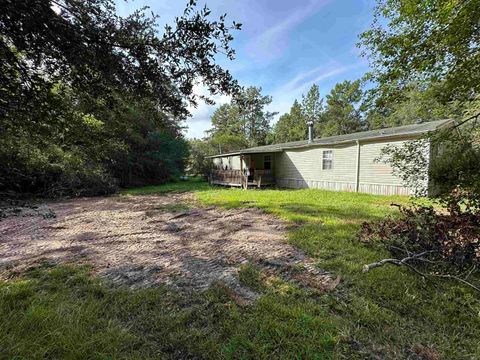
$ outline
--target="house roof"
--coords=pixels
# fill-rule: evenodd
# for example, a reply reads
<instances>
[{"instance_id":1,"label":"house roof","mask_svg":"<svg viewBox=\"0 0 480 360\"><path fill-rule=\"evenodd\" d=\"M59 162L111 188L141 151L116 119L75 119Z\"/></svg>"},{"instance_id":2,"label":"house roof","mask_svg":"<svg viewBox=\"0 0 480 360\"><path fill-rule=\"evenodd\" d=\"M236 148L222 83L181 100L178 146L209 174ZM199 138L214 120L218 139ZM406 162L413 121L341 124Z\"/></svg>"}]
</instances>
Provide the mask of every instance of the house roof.
<instances>
[{"instance_id":1,"label":"house roof","mask_svg":"<svg viewBox=\"0 0 480 360\"><path fill-rule=\"evenodd\" d=\"M418 136L429 132L434 131L453 123L454 120L448 119L429 122L382 129L358 132L344 135L333 136L315 139L310 143L306 140L261 146L244 149L234 152L215 155L209 157L211 158L243 154L279 152L288 149L327 145L334 145L359 141L378 140L394 137L411 136Z\"/></svg>"}]
</instances>

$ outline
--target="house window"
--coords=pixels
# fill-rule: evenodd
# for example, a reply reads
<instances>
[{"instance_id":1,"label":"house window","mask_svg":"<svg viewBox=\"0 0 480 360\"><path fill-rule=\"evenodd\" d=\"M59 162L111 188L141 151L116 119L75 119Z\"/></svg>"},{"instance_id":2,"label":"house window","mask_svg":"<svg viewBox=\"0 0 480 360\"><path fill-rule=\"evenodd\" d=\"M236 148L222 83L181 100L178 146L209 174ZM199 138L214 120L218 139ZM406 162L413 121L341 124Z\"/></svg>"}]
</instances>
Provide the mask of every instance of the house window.
<instances>
[{"instance_id":1,"label":"house window","mask_svg":"<svg viewBox=\"0 0 480 360\"><path fill-rule=\"evenodd\" d=\"M264 170L271 170L271 156L269 155L265 155L264 158Z\"/></svg>"},{"instance_id":2,"label":"house window","mask_svg":"<svg viewBox=\"0 0 480 360\"><path fill-rule=\"evenodd\" d=\"M323 152L322 165L322 169L324 170L328 170L333 168L333 151L331 150L324 150Z\"/></svg>"}]
</instances>

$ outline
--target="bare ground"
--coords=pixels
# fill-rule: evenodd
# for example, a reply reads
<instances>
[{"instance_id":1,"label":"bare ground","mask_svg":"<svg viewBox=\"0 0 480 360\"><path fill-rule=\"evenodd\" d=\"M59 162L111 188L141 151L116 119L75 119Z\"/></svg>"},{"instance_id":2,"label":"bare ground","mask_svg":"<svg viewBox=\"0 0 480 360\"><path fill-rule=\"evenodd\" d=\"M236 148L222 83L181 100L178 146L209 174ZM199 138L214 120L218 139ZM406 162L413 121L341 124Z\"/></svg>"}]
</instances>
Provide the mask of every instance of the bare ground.
<instances>
[{"instance_id":1,"label":"bare ground","mask_svg":"<svg viewBox=\"0 0 480 360\"><path fill-rule=\"evenodd\" d=\"M226 285L243 301L248 302L256 299L258 294L240 284L238 277L239 266L247 262L255 265L265 274L275 275L311 287L327 290L334 288L339 281L314 266L313 262L302 252L286 242L286 223L257 209L239 209L225 210L214 207L206 208L195 206L192 194L174 194L159 196L113 197L78 199L43 204L34 208L24 208L4 213L5 218L0 219L0 277L6 277L14 271L22 271L41 262L66 263L72 262L92 264L95 272L112 280L117 284L133 287L151 286L160 283L167 283L179 289L190 290L203 290L215 283Z\"/></svg>"}]
</instances>

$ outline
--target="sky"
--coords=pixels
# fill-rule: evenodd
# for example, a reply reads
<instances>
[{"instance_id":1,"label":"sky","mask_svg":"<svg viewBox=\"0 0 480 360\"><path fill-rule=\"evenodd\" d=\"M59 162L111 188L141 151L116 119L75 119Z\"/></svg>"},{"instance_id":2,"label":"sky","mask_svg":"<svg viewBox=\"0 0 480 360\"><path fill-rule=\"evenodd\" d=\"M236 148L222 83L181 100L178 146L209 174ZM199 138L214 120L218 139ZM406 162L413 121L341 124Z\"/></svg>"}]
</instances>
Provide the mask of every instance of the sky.
<instances>
[{"instance_id":1,"label":"sky","mask_svg":"<svg viewBox=\"0 0 480 360\"><path fill-rule=\"evenodd\" d=\"M257 86L263 89L262 94L272 96L273 101L268 110L278 112L275 122L281 114L288 112L295 99L300 100L313 84L318 84L323 98L336 83L345 80L356 80L368 71L368 60L360 56L360 49L356 46L359 34L368 28L372 21L374 0L203 0L198 2L199 6L207 5L212 11L212 18L227 13L227 23L234 21L242 24L242 30L234 32L235 40L231 43L236 52L236 59L232 61L219 56L218 63L229 70L242 86ZM145 0L125 1L119 0L117 4L119 13L125 15L140 7L147 5L152 11L160 16L159 24L172 23L175 16L181 15L188 0ZM186 121L186 138L202 138L211 125L210 118L216 107L231 100L228 96L219 95L214 97L216 105L199 104L196 108L190 107L191 116ZM207 91L199 84L195 89L195 93L202 94Z\"/></svg>"}]
</instances>

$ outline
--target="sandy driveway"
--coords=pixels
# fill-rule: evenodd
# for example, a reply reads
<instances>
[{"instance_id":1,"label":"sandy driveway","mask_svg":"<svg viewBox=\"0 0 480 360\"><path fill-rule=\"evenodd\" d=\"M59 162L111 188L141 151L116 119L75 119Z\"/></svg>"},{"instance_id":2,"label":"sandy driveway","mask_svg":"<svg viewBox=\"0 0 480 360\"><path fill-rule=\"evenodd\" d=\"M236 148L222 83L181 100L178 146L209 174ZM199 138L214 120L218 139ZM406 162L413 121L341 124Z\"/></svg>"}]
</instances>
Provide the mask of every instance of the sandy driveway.
<instances>
[{"instance_id":1,"label":"sandy driveway","mask_svg":"<svg viewBox=\"0 0 480 360\"><path fill-rule=\"evenodd\" d=\"M256 294L239 284L237 273L241 263L250 262L266 273L278 275L289 280L298 281L309 286L327 289L335 285L331 277L316 268L310 259L297 249L286 242L285 235L286 225L281 221L256 209L243 209L225 210L214 207L204 208L193 206L193 194L174 194L159 196L113 197L78 199L43 204L35 210L26 209L0 220L0 276L4 277L13 270L22 270L43 261L59 263L76 262L92 264L95 272L111 279L116 283L136 287L165 283L188 290L202 290L217 282L222 282L244 299L254 299Z\"/></svg>"}]
</instances>

